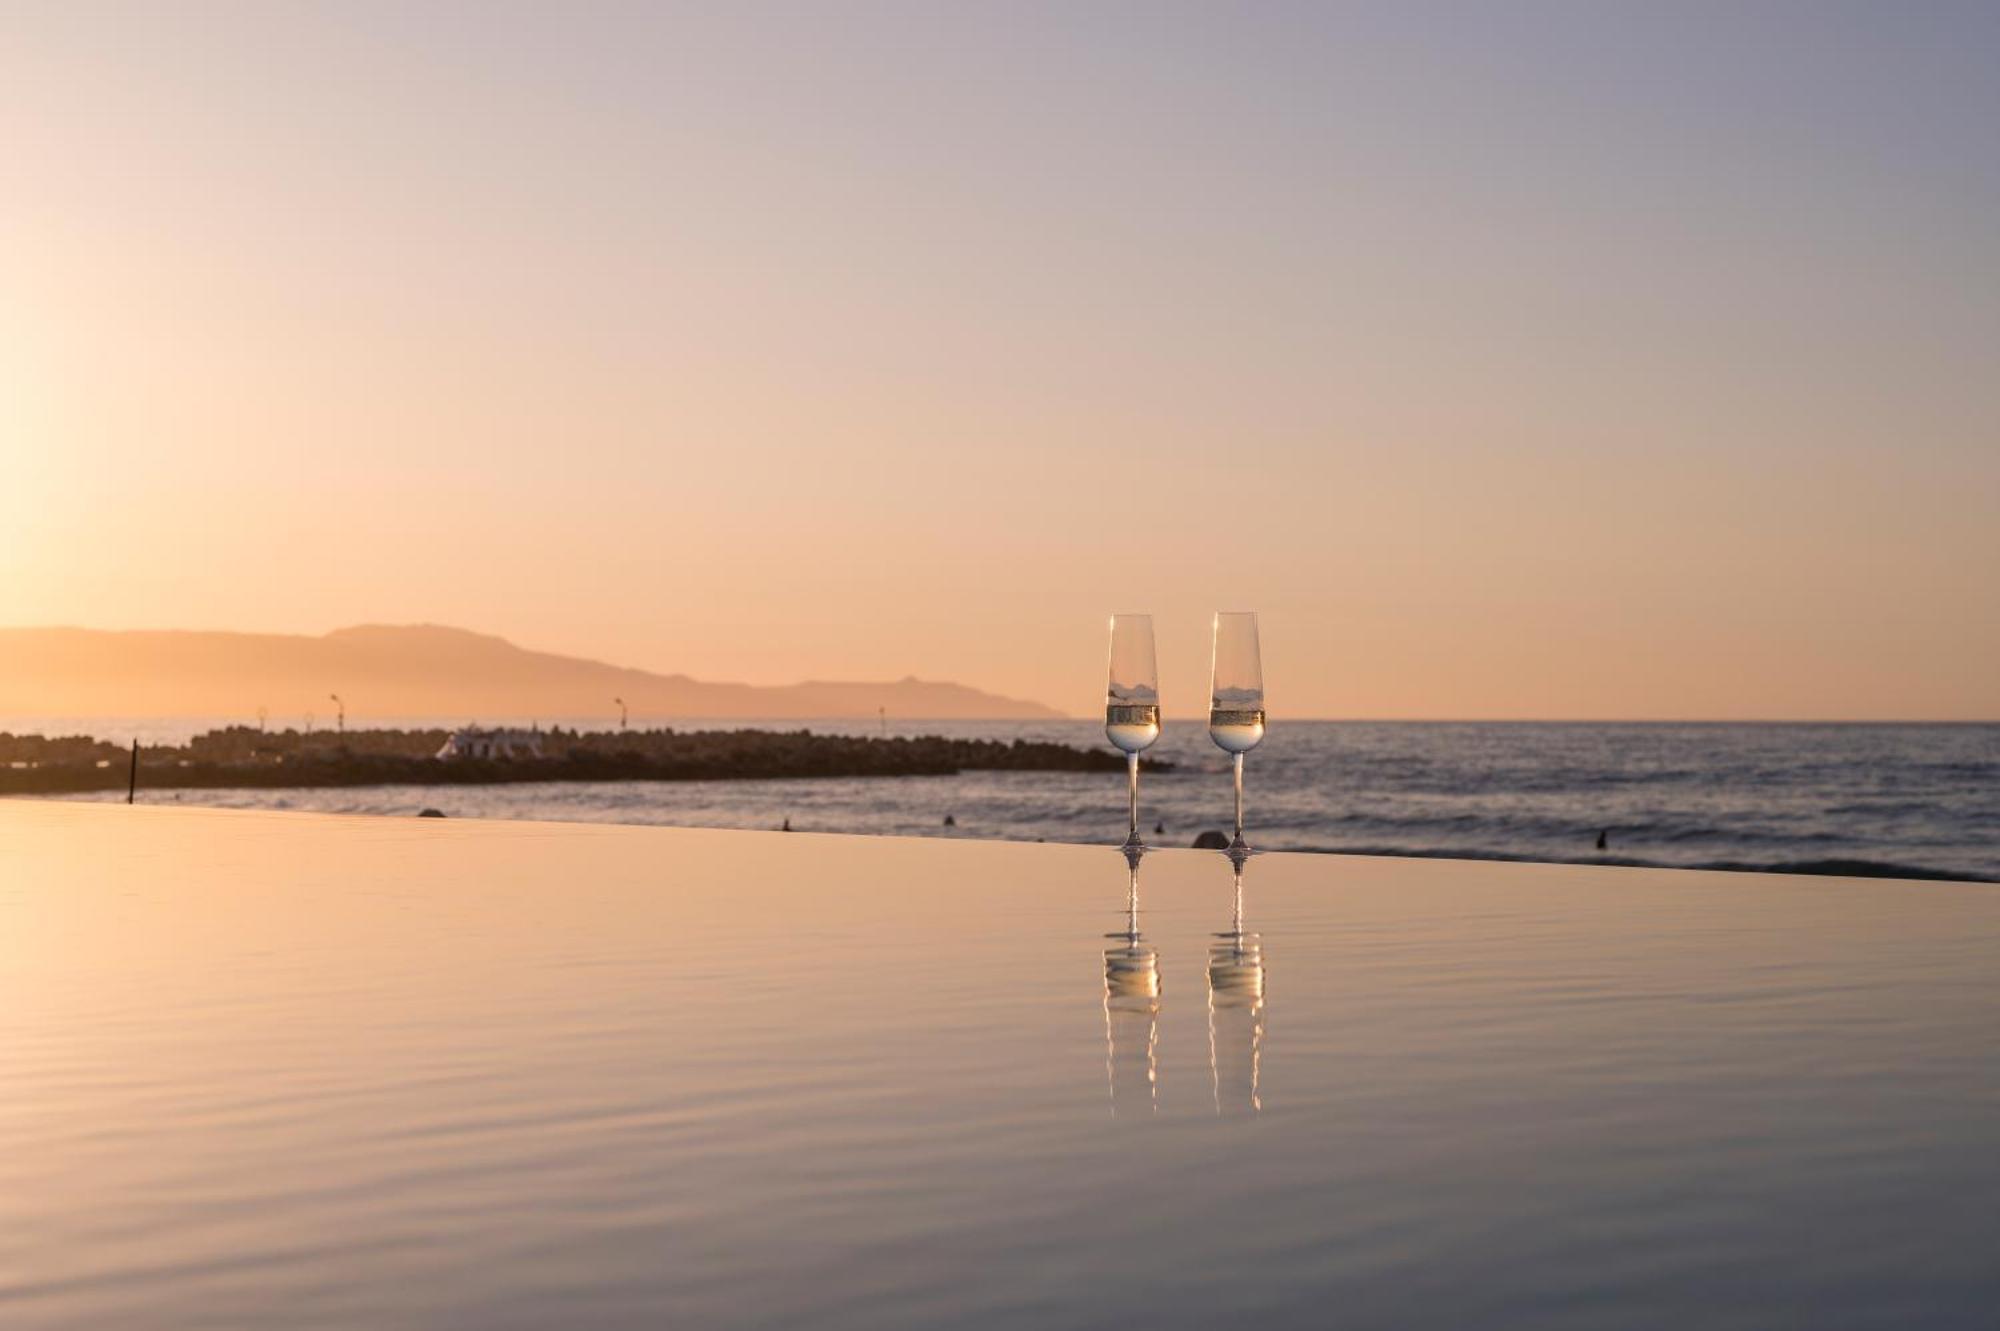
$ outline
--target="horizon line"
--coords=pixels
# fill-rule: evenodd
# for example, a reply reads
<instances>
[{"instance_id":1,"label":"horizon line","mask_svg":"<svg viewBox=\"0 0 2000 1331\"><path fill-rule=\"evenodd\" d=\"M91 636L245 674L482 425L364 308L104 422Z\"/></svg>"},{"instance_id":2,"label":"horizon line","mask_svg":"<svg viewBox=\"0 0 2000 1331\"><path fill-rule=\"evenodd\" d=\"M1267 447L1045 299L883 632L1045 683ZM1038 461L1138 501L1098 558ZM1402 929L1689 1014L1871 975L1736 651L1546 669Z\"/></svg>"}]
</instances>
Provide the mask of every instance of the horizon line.
<instances>
[{"instance_id":1,"label":"horizon line","mask_svg":"<svg viewBox=\"0 0 2000 1331\"><path fill-rule=\"evenodd\" d=\"M1977 726L2000 725L2000 718L1850 717L1652 717L1301 716L1278 719L1272 728L1295 724L1550 725L1954 725ZM0 712L0 720L119 721L202 721L248 724L228 717L199 713L80 714ZM876 715L775 716L754 714L680 715L663 713L631 718L657 722L703 722L751 721L794 724L818 722L876 722ZM1065 714L1048 717L889 715L887 719L901 723L992 723L1028 725L1094 721L1096 717ZM439 721L440 714L386 713L357 718L349 712L349 729L356 729L355 721L394 722ZM1206 717L1198 714L1164 716L1163 723L1206 724ZM589 718L549 714L552 722L572 722Z\"/></svg>"}]
</instances>

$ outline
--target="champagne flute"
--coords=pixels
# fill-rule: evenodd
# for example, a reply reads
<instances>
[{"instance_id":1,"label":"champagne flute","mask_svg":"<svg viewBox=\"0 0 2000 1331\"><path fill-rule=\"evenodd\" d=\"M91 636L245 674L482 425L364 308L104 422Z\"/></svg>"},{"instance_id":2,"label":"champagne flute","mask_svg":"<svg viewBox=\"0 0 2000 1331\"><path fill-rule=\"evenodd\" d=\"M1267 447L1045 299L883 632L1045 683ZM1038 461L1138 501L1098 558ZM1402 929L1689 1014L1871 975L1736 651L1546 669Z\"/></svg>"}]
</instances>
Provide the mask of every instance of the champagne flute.
<instances>
[{"instance_id":1,"label":"champagne flute","mask_svg":"<svg viewBox=\"0 0 2000 1331\"><path fill-rule=\"evenodd\" d=\"M1215 744L1233 756L1235 805L1234 836L1229 849L1233 855L1249 852L1243 834L1243 781L1244 755L1262 742L1267 727L1257 619L1255 612L1219 612L1214 615L1211 702L1209 734Z\"/></svg>"},{"instance_id":2,"label":"champagne flute","mask_svg":"<svg viewBox=\"0 0 2000 1331\"><path fill-rule=\"evenodd\" d=\"M1111 617L1106 714L1106 734L1110 743L1128 756L1130 822L1126 850L1142 849L1138 813L1139 754L1158 740L1161 731L1156 658L1152 617L1148 614L1115 614Z\"/></svg>"}]
</instances>

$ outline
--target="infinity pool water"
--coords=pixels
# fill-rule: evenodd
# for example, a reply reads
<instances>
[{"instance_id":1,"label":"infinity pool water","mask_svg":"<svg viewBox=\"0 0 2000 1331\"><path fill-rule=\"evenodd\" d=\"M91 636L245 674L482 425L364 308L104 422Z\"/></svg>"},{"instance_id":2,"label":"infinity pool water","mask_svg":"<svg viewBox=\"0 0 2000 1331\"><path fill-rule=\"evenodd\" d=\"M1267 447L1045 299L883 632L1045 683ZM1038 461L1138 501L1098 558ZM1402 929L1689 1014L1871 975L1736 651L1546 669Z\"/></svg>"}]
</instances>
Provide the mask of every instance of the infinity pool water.
<instances>
[{"instance_id":1,"label":"infinity pool water","mask_svg":"<svg viewBox=\"0 0 2000 1331\"><path fill-rule=\"evenodd\" d=\"M2000 1293L2000 889L1977 885L1286 855L1253 858L1237 888L1221 854L1164 850L1139 865L1135 921L1127 863L1111 849L589 826L353 818L8 802L0 805L0 1324L12 1327L1198 1326L1992 1326Z\"/></svg>"}]
</instances>

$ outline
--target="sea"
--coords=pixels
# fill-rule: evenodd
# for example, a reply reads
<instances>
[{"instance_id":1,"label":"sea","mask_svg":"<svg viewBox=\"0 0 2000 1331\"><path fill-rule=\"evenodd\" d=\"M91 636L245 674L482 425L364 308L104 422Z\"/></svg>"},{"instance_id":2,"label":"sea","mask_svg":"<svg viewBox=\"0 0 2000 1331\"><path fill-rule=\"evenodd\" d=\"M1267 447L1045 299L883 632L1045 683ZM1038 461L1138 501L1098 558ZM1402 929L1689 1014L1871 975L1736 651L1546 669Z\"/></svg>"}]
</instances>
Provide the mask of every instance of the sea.
<instances>
[{"instance_id":1,"label":"sea","mask_svg":"<svg viewBox=\"0 0 2000 1331\"><path fill-rule=\"evenodd\" d=\"M1246 764L1246 838L1259 850L1456 857L2000 881L2000 724L1285 721L1279 717ZM143 802L409 816L431 807L450 817L576 821L1077 843L1118 843L1126 833L1126 784L1119 774L973 772L947 777L414 786L304 790L140 791ZM1204 830L1227 830L1233 813L1229 762L1198 722L1169 722L1150 756L1174 764L1141 780L1142 830L1151 845L1187 846ZM760 728L847 734L923 734L1105 745L1097 722L648 721L681 729ZM46 718L0 722L15 733L88 734L115 741L177 742L227 721ZM605 730L605 719L540 719L540 724ZM456 722L402 719L354 724L451 727ZM76 798L124 799L123 791Z\"/></svg>"}]
</instances>

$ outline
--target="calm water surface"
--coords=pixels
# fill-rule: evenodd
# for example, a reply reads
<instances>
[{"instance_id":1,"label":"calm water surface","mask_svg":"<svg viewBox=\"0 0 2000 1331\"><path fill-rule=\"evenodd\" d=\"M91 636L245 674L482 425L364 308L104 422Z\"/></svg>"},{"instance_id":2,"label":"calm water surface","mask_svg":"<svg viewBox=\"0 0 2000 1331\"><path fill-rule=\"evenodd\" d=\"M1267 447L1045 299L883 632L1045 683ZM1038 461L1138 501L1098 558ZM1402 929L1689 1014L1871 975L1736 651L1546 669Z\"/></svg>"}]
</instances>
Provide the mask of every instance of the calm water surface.
<instances>
[{"instance_id":1,"label":"calm water surface","mask_svg":"<svg viewBox=\"0 0 2000 1331\"><path fill-rule=\"evenodd\" d=\"M2000 1299L2000 892L1990 886L1270 855L1248 864L1240 909L1222 856L1172 850L1142 862L1133 920L1126 864L1109 849L120 808L21 801L0 806L0 1320L7 1327L1207 1326L1990 1326Z\"/></svg>"}]
</instances>

